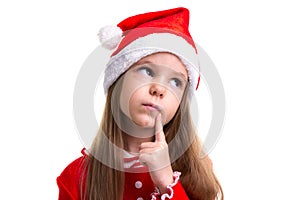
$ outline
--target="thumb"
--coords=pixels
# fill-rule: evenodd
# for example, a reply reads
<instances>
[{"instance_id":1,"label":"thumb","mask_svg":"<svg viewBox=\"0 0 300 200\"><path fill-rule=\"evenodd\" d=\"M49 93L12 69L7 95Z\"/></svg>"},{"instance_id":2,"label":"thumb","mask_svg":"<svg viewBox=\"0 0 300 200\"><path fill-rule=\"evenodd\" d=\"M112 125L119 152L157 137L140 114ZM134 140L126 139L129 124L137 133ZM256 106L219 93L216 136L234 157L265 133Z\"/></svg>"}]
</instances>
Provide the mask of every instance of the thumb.
<instances>
[{"instance_id":1,"label":"thumb","mask_svg":"<svg viewBox=\"0 0 300 200\"><path fill-rule=\"evenodd\" d=\"M163 130L162 120L161 117L161 113L160 113L156 116L155 123L155 140L156 142L160 142L165 141L165 136Z\"/></svg>"}]
</instances>

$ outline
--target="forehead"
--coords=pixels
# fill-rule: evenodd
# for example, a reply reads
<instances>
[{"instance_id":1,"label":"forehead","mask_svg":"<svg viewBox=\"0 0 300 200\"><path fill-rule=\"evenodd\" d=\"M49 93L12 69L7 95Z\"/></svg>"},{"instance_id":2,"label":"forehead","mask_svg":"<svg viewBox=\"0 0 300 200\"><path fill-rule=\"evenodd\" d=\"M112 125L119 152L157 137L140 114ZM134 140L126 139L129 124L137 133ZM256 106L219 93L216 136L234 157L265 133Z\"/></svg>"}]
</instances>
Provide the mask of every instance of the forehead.
<instances>
[{"instance_id":1,"label":"forehead","mask_svg":"<svg viewBox=\"0 0 300 200\"><path fill-rule=\"evenodd\" d=\"M170 53L166 53L162 52L164 53L156 53L145 57L138 61L136 64L148 63L152 63L156 65L161 65L170 68L175 71L179 73L182 73L187 79L187 71L185 66L178 57Z\"/></svg>"}]
</instances>

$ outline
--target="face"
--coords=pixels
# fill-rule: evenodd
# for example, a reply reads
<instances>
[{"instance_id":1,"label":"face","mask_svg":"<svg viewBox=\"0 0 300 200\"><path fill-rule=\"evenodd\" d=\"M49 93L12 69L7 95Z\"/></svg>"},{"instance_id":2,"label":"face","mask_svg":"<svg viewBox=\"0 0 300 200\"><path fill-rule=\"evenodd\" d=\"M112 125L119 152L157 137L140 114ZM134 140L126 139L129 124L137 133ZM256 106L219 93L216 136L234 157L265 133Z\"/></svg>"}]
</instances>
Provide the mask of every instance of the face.
<instances>
[{"instance_id":1,"label":"face","mask_svg":"<svg viewBox=\"0 0 300 200\"><path fill-rule=\"evenodd\" d=\"M182 62L175 56L169 53L157 53L143 58L131 67L124 75L123 84L120 96L120 106L122 111L137 125L143 127L154 127L155 123L155 118L159 112L162 114L162 120L164 125L172 119L178 108L187 83L188 77L186 69Z\"/></svg>"}]
</instances>

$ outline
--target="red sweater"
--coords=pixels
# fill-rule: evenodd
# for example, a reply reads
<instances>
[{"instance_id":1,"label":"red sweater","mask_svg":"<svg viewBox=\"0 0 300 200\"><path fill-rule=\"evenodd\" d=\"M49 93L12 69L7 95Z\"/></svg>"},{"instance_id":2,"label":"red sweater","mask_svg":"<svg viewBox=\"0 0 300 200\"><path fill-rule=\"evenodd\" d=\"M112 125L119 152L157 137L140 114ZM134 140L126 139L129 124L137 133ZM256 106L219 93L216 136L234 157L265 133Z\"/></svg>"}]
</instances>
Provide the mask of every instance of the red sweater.
<instances>
[{"instance_id":1,"label":"red sweater","mask_svg":"<svg viewBox=\"0 0 300 200\"><path fill-rule=\"evenodd\" d=\"M174 179L174 183L169 186L169 194L159 194L155 192L156 190L149 173L135 173L125 172L125 176L124 191L123 200L151 200L160 199L165 200L169 199L176 200L187 200L189 199L182 186L179 181L179 177L180 173L175 173ZM80 200L80 179L82 171L82 164L86 155L84 149L82 150L83 156L75 160L66 167L61 174L57 178L57 184L59 188L59 200Z\"/></svg>"}]
</instances>

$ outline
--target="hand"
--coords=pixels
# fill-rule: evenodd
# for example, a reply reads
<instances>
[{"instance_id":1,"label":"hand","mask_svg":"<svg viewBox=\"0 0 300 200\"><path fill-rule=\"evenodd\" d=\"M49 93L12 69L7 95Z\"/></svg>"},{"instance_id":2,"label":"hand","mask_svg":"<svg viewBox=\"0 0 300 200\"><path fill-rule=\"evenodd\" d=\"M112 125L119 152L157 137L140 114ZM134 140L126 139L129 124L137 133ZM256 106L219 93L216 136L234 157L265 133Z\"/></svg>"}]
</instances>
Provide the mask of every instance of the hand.
<instances>
[{"instance_id":1,"label":"hand","mask_svg":"<svg viewBox=\"0 0 300 200\"><path fill-rule=\"evenodd\" d=\"M153 183L159 188L161 193L165 193L167 186L173 182L173 171L171 166L169 154L168 149L168 144L167 144L163 130L163 127L161 119L161 114L159 113L155 120L155 142L145 142L140 145L140 154L139 158L140 162L148 166Z\"/></svg>"}]
</instances>

